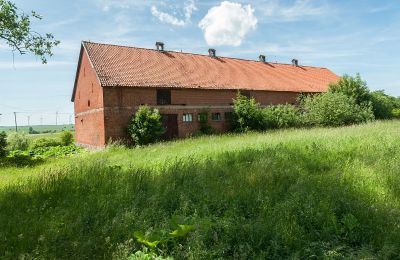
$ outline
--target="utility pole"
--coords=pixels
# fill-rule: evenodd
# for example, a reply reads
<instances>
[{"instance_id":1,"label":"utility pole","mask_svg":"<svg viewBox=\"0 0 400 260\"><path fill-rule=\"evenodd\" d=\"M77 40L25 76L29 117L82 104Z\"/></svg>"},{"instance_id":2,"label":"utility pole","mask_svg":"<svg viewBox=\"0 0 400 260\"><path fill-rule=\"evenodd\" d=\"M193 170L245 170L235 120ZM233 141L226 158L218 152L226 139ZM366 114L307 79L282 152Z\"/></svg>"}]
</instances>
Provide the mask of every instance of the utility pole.
<instances>
[{"instance_id":1,"label":"utility pole","mask_svg":"<svg viewBox=\"0 0 400 260\"><path fill-rule=\"evenodd\" d=\"M43 116L41 114L40 123L42 127L43 125Z\"/></svg>"},{"instance_id":2,"label":"utility pole","mask_svg":"<svg viewBox=\"0 0 400 260\"><path fill-rule=\"evenodd\" d=\"M58 110L56 113L56 127L58 124Z\"/></svg>"},{"instance_id":3,"label":"utility pole","mask_svg":"<svg viewBox=\"0 0 400 260\"><path fill-rule=\"evenodd\" d=\"M28 115L27 118L28 123L28 127L30 127L30 115Z\"/></svg>"},{"instance_id":4,"label":"utility pole","mask_svg":"<svg viewBox=\"0 0 400 260\"><path fill-rule=\"evenodd\" d=\"M18 132L17 119L16 115L17 113L18 112L14 112L15 125L15 129L17 133Z\"/></svg>"}]
</instances>

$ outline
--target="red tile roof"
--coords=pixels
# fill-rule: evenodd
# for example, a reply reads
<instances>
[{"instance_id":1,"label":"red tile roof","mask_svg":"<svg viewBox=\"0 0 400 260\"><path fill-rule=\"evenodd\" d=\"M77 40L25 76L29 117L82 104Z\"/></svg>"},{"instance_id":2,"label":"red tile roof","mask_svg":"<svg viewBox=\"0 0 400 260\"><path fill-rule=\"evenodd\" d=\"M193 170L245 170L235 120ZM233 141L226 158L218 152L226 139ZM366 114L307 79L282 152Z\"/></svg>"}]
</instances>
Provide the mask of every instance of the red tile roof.
<instances>
[{"instance_id":1,"label":"red tile roof","mask_svg":"<svg viewBox=\"0 0 400 260\"><path fill-rule=\"evenodd\" d=\"M265 63L258 61L222 57L212 58L206 55L166 51L161 52L156 50L96 43L84 42L83 46L86 50L102 86L145 87L162 87L208 89L234 89L300 92L323 92L327 90L329 83L336 82L339 78L336 74L325 68L302 66L297 67L290 64Z\"/></svg>"}]
</instances>

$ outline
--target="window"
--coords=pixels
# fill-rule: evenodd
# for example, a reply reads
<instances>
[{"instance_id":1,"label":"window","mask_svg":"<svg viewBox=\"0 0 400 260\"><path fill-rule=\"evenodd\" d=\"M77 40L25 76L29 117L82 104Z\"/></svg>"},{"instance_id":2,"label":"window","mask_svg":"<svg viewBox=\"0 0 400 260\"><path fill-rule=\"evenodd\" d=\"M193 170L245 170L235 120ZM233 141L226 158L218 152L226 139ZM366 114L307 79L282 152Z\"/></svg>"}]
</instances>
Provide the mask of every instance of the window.
<instances>
[{"instance_id":1,"label":"window","mask_svg":"<svg viewBox=\"0 0 400 260\"><path fill-rule=\"evenodd\" d=\"M185 114L183 114L183 122L192 122L193 120L193 115L189 113Z\"/></svg>"},{"instance_id":2,"label":"window","mask_svg":"<svg viewBox=\"0 0 400 260\"><path fill-rule=\"evenodd\" d=\"M198 121L201 122L207 122L208 120L208 116L207 112L202 112L198 114Z\"/></svg>"},{"instance_id":3,"label":"window","mask_svg":"<svg viewBox=\"0 0 400 260\"><path fill-rule=\"evenodd\" d=\"M226 121L232 121L233 119L233 112L225 112L224 115Z\"/></svg>"},{"instance_id":4,"label":"window","mask_svg":"<svg viewBox=\"0 0 400 260\"><path fill-rule=\"evenodd\" d=\"M157 105L170 105L171 103L171 90L157 90Z\"/></svg>"},{"instance_id":5,"label":"window","mask_svg":"<svg viewBox=\"0 0 400 260\"><path fill-rule=\"evenodd\" d=\"M91 103L90 104L90 100L88 100L88 107L90 107Z\"/></svg>"},{"instance_id":6,"label":"window","mask_svg":"<svg viewBox=\"0 0 400 260\"><path fill-rule=\"evenodd\" d=\"M219 113L212 113L211 117L213 121L220 121L221 119L221 114Z\"/></svg>"}]
</instances>

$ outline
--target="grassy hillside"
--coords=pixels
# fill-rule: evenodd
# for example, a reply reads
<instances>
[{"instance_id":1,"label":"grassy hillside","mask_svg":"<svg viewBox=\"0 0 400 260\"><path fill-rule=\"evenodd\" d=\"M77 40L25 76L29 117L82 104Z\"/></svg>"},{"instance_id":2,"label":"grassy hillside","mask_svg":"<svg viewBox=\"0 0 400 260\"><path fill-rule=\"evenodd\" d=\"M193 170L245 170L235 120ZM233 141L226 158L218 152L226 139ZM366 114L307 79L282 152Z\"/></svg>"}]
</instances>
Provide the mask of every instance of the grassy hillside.
<instances>
[{"instance_id":1,"label":"grassy hillside","mask_svg":"<svg viewBox=\"0 0 400 260\"><path fill-rule=\"evenodd\" d=\"M57 161L32 168L21 169L9 168L0 170L0 258L97 259L121 258L143 248L134 238L134 231L143 231L149 241L157 240L181 224L194 225L195 229L184 236L164 243L155 250L159 254L172 256L178 259L259 258L395 258L400 252L400 121L378 122L360 126L331 129L289 130L262 134L256 133L199 138L156 145L140 149L111 148L105 151Z\"/></svg>"}]
</instances>

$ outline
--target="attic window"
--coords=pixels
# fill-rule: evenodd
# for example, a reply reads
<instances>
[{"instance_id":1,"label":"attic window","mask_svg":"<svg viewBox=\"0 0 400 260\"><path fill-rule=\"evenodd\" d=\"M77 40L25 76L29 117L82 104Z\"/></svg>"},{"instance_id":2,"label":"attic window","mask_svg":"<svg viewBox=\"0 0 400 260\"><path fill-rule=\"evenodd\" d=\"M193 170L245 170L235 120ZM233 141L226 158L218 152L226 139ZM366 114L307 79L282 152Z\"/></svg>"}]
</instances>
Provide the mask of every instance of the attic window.
<instances>
[{"instance_id":1,"label":"attic window","mask_svg":"<svg viewBox=\"0 0 400 260\"><path fill-rule=\"evenodd\" d=\"M171 103L171 90L165 89L167 90L162 89L164 90L157 90L157 105L170 105Z\"/></svg>"}]
</instances>

